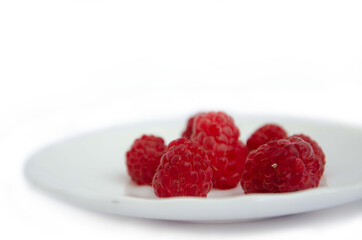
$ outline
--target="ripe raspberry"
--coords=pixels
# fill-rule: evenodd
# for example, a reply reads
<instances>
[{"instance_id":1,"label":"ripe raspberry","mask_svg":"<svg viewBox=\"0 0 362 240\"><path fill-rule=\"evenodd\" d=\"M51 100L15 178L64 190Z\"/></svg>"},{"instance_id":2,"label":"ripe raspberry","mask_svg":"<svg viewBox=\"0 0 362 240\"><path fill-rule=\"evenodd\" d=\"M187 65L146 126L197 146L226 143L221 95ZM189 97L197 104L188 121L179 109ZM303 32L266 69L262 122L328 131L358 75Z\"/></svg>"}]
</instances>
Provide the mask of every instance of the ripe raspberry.
<instances>
[{"instance_id":1,"label":"ripe raspberry","mask_svg":"<svg viewBox=\"0 0 362 240\"><path fill-rule=\"evenodd\" d=\"M231 145L221 144L215 145L214 151L209 151L210 160L212 158L211 164L213 171L213 183L215 188L223 189L227 189L235 187L240 182L242 169L243 169L245 161L247 157L248 153L247 147L240 140L235 144Z\"/></svg>"},{"instance_id":2,"label":"ripe raspberry","mask_svg":"<svg viewBox=\"0 0 362 240\"><path fill-rule=\"evenodd\" d=\"M198 114L197 114L193 116L188 119L186 128L182 134L182 137L190 139L192 133L194 120Z\"/></svg>"},{"instance_id":3,"label":"ripe raspberry","mask_svg":"<svg viewBox=\"0 0 362 240\"><path fill-rule=\"evenodd\" d=\"M212 186L212 170L210 166L210 162L206 150L200 145L185 138L181 138L173 141L169 144L166 153L162 156L160 164L153 179L153 186L155 194L159 197L190 196L206 197Z\"/></svg>"},{"instance_id":4,"label":"ripe raspberry","mask_svg":"<svg viewBox=\"0 0 362 240\"><path fill-rule=\"evenodd\" d=\"M150 135L144 135L140 138L136 139L130 149L126 154L128 173L131 177L133 181L140 185L146 184L151 185L153 177L160 162L161 157L166 150L166 146L162 138Z\"/></svg>"},{"instance_id":5,"label":"ripe raspberry","mask_svg":"<svg viewBox=\"0 0 362 240\"><path fill-rule=\"evenodd\" d=\"M202 113L196 116L194 122L194 126L193 131L191 135L191 139L195 140L201 144L206 147L212 146L216 143L222 143L229 144L237 142L240 134L239 130L234 123L232 117L223 112L209 112L207 113Z\"/></svg>"},{"instance_id":6,"label":"ripe raspberry","mask_svg":"<svg viewBox=\"0 0 362 240\"><path fill-rule=\"evenodd\" d=\"M247 158L242 175L241 185L245 192L246 193L265 193L290 192L310 188L317 187L320 179L318 172L321 167L320 162L314 153L312 146L307 142L297 137L290 137L286 139L274 140L262 145L256 150L250 153Z\"/></svg>"},{"instance_id":7,"label":"ripe raspberry","mask_svg":"<svg viewBox=\"0 0 362 240\"><path fill-rule=\"evenodd\" d=\"M296 134L291 137L298 137L311 144L312 147L314 152L318 158L319 158L321 162L320 165L322 166L320 170L319 174L321 177L324 171L324 167L326 163L325 159L325 155L322 149L315 140L311 139L310 137L303 134Z\"/></svg>"},{"instance_id":8,"label":"ripe raspberry","mask_svg":"<svg viewBox=\"0 0 362 240\"><path fill-rule=\"evenodd\" d=\"M191 136L191 140L200 144L208 150L212 168L213 170L213 185L215 188L226 189L235 187L240 181L241 173L247 154L247 149L245 145L238 140L240 133L233 120L230 116L222 112L211 112L207 113L203 113L196 116L193 129Z\"/></svg>"},{"instance_id":9,"label":"ripe raspberry","mask_svg":"<svg viewBox=\"0 0 362 240\"><path fill-rule=\"evenodd\" d=\"M247 146L249 151L255 150L256 149L263 144L264 144L272 140L276 140L285 138L287 137L287 133L281 126L274 124L266 124L258 129L251 135L247 141Z\"/></svg>"}]
</instances>

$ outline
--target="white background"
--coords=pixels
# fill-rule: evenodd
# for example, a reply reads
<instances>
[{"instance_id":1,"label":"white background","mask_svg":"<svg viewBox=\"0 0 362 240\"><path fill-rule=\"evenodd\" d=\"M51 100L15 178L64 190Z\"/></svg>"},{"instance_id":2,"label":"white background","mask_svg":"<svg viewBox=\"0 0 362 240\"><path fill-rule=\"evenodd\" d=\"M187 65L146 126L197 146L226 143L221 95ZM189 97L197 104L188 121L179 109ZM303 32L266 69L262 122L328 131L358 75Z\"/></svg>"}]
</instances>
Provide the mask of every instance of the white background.
<instances>
[{"instance_id":1,"label":"white background","mask_svg":"<svg viewBox=\"0 0 362 240\"><path fill-rule=\"evenodd\" d=\"M0 239L77 239L81 237L87 239L217 239L226 238L275 239L340 238L361 233L362 213L362 201L325 210L250 223L216 224L192 224L135 219L111 216L71 206L32 189L23 178L23 163L35 150L55 141L92 130L139 121L181 117L186 119L188 115L200 110L222 110L233 113L267 113L328 119L362 125L361 103L362 99L362 3L358 1L250 1L192 0L174 1L146 0L118 1L74 0L14 1L1 0L0 5L0 224Z\"/></svg>"}]
</instances>

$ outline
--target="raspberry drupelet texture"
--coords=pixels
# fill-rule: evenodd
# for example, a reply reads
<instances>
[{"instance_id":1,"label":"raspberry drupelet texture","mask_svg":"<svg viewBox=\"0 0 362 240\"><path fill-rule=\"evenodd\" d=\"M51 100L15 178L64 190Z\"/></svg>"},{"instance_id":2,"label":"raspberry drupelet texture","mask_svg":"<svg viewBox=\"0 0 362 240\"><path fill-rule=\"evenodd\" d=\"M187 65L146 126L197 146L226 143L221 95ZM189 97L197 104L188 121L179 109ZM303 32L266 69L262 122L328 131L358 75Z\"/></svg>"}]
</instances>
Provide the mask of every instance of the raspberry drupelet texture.
<instances>
[{"instance_id":1,"label":"raspberry drupelet texture","mask_svg":"<svg viewBox=\"0 0 362 240\"><path fill-rule=\"evenodd\" d=\"M135 140L133 144L129 150L126 154L126 161L128 173L133 181L140 185L151 185L152 183L153 177L160 162L161 157L165 151L167 147L165 144L163 139L159 137L151 135L144 135L139 138Z\"/></svg>"},{"instance_id":2,"label":"raspberry drupelet texture","mask_svg":"<svg viewBox=\"0 0 362 240\"><path fill-rule=\"evenodd\" d=\"M322 167L319 160L314 153L312 145L300 138L296 137L291 137L286 139L274 140L262 145L256 150L250 153L247 158L242 175L241 185L245 193L267 193L290 192L317 187L319 183L320 177L318 173Z\"/></svg>"},{"instance_id":3,"label":"raspberry drupelet texture","mask_svg":"<svg viewBox=\"0 0 362 240\"><path fill-rule=\"evenodd\" d=\"M235 187L240 182L242 169L243 169L245 161L247 157L248 153L247 147L240 140L236 143L231 145L219 144L213 150L208 152L211 160L212 158L211 164L213 171L213 183L215 188L224 189L229 189Z\"/></svg>"},{"instance_id":4,"label":"raspberry drupelet texture","mask_svg":"<svg viewBox=\"0 0 362 240\"><path fill-rule=\"evenodd\" d=\"M161 162L157 170L153 180L153 186L156 196L163 198L168 197L185 196L206 197L212 186L212 170L210 166L210 163L207 152L202 146L185 138L181 138L173 141L168 145L168 149L162 157Z\"/></svg>"},{"instance_id":5,"label":"raspberry drupelet texture","mask_svg":"<svg viewBox=\"0 0 362 240\"><path fill-rule=\"evenodd\" d=\"M308 136L303 134L296 134L291 137L298 137L311 144L312 147L314 152L318 158L319 158L321 162L320 164L322 167L319 172L319 175L322 176L323 174L326 162L325 159L325 155L322 149L317 142Z\"/></svg>"},{"instance_id":6,"label":"raspberry drupelet texture","mask_svg":"<svg viewBox=\"0 0 362 240\"><path fill-rule=\"evenodd\" d=\"M210 112L197 115L193 123L194 124L191 136L191 140L196 142L205 147L208 151L213 171L213 187L221 189L227 189L235 187L240 181L242 169L248 153L246 146L242 142L238 140L240 133L232 118L223 112Z\"/></svg>"},{"instance_id":7,"label":"raspberry drupelet texture","mask_svg":"<svg viewBox=\"0 0 362 240\"><path fill-rule=\"evenodd\" d=\"M190 139L191 137L191 135L192 133L194 120L198 114L195 114L195 115L191 117L188 119L186 128L182 134L182 137Z\"/></svg>"},{"instance_id":8,"label":"raspberry drupelet texture","mask_svg":"<svg viewBox=\"0 0 362 240\"><path fill-rule=\"evenodd\" d=\"M266 124L258 129L251 135L247 141L247 146L249 151L255 150L256 149L263 144L264 144L272 140L276 140L280 139L287 138L287 132L280 126L276 124Z\"/></svg>"}]
</instances>

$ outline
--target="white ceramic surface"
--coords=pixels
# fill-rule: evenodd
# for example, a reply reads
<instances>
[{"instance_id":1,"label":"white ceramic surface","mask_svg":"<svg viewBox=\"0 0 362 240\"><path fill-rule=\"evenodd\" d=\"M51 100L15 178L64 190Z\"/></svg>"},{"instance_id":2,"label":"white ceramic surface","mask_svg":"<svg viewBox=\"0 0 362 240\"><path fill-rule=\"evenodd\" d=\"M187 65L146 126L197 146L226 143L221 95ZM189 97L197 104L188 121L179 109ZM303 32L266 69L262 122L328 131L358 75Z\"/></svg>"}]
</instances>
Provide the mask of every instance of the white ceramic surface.
<instances>
[{"instance_id":1,"label":"white ceramic surface","mask_svg":"<svg viewBox=\"0 0 362 240\"><path fill-rule=\"evenodd\" d=\"M325 151L327 163L325 173L320 186L316 188L292 193L274 194L254 194L244 195L240 186L234 189L225 191L217 190L212 190L206 198L176 198L160 199L156 198L151 187L145 186L137 186L131 182L126 172L125 161L125 153L132 143L134 139L145 133L158 135L164 137L167 142L179 136L184 127L186 120L166 122L142 123L99 131L81 136L52 145L34 155L27 163L25 169L26 177L30 182L60 198L81 206L100 211L127 216L146 218L170 220L203 222L214 221L220 222L227 221L243 221L298 213L330 207L362 198L362 129L341 124L303 119L283 118L264 116L240 116L235 118L236 123L240 127L243 141L259 126L268 122L275 122L283 125L290 134L299 133L304 133L317 140Z\"/></svg>"}]
</instances>

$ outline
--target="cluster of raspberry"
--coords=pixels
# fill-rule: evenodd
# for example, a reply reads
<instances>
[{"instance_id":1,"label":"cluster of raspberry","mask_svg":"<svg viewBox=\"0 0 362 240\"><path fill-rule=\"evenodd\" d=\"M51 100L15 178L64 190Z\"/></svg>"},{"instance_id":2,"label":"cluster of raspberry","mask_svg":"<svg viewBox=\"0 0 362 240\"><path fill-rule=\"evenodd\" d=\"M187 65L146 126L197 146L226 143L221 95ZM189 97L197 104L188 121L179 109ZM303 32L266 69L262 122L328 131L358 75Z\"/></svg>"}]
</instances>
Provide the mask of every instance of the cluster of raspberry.
<instances>
[{"instance_id":1,"label":"cluster of raspberry","mask_svg":"<svg viewBox=\"0 0 362 240\"><path fill-rule=\"evenodd\" d=\"M246 194L251 193L273 193L290 192L317 187L323 174L325 166L325 155L317 142L308 136L301 134L289 136L283 128L276 124L266 124L255 131L249 138L245 145L240 139L240 130L235 124L233 118L224 112L197 113L188 120L186 130L182 133L182 137L172 141L166 146L164 140L160 137L149 135L144 135L136 139L126 155L128 173L133 181L139 185L152 185L156 196L163 198L181 196L206 197L212 188L223 189L235 188L239 183Z\"/></svg>"}]
</instances>

